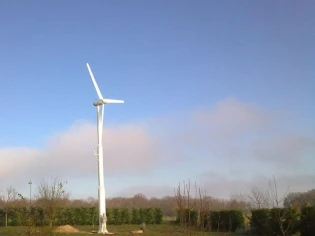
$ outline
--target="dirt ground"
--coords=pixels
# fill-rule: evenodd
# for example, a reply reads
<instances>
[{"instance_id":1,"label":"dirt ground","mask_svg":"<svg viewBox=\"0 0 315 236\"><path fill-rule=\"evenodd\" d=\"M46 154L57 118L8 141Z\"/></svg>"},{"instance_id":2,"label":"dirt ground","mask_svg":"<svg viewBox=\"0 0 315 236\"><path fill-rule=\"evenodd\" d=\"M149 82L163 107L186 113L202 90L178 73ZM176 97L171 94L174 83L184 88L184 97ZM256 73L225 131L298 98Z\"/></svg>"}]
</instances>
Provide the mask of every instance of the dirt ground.
<instances>
[{"instance_id":1,"label":"dirt ground","mask_svg":"<svg viewBox=\"0 0 315 236\"><path fill-rule=\"evenodd\" d=\"M82 233L86 234L89 232L82 231L72 226L68 225L65 225L57 227L54 231L60 233Z\"/></svg>"}]
</instances>

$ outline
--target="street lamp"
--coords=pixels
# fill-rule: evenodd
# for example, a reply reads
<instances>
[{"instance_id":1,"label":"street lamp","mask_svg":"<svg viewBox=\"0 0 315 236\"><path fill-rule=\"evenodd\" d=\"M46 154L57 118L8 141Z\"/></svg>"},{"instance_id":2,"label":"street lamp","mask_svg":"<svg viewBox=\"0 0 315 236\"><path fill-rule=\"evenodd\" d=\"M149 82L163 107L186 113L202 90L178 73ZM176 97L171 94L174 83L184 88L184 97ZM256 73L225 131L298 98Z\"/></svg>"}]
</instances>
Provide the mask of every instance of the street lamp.
<instances>
[{"instance_id":1,"label":"street lamp","mask_svg":"<svg viewBox=\"0 0 315 236\"><path fill-rule=\"evenodd\" d=\"M31 189L32 183L31 180L28 184L30 185L30 209L31 207Z\"/></svg>"}]
</instances>

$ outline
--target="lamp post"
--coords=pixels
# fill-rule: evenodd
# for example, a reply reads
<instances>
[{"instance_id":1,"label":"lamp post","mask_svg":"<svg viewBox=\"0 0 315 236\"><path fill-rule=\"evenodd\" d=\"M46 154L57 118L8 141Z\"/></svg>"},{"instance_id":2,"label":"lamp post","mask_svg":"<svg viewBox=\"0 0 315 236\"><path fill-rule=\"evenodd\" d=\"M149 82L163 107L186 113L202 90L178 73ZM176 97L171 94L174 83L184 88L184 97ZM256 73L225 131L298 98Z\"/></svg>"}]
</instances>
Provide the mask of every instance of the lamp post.
<instances>
[{"instance_id":1,"label":"lamp post","mask_svg":"<svg viewBox=\"0 0 315 236\"><path fill-rule=\"evenodd\" d=\"M30 208L31 206L31 191L32 187L32 183L31 180L28 184L30 185Z\"/></svg>"},{"instance_id":2,"label":"lamp post","mask_svg":"<svg viewBox=\"0 0 315 236\"><path fill-rule=\"evenodd\" d=\"M30 185L30 199L29 212L29 223L30 225L31 215L31 188L32 184L31 180L28 184Z\"/></svg>"}]
</instances>

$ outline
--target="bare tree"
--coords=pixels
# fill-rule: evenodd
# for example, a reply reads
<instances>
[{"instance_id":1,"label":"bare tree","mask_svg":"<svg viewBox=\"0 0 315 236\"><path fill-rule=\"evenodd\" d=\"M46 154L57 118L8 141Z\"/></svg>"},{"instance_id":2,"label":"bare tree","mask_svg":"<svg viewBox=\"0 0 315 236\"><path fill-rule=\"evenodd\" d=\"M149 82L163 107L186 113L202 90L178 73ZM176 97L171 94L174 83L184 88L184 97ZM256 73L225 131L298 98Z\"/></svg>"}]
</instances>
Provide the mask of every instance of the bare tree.
<instances>
[{"instance_id":1,"label":"bare tree","mask_svg":"<svg viewBox=\"0 0 315 236\"><path fill-rule=\"evenodd\" d=\"M259 189L258 187L252 186L248 195L247 193L247 198L249 201L252 207L255 208L261 209L262 208L268 208L270 204L269 203L270 198L269 197L269 193L268 191Z\"/></svg>"},{"instance_id":2,"label":"bare tree","mask_svg":"<svg viewBox=\"0 0 315 236\"><path fill-rule=\"evenodd\" d=\"M178 189L174 189L175 197L177 205L178 217L179 222L182 228L182 231L186 234L191 235L193 231L193 227L191 226L197 226L196 218L197 216L191 214L196 214L197 202L197 186L195 182L195 197L192 197L190 180L188 178L188 182L186 185L185 180L183 184L183 189L182 190L180 182L177 188Z\"/></svg>"},{"instance_id":3,"label":"bare tree","mask_svg":"<svg viewBox=\"0 0 315 236\"><path fill-rule=\"evenodd\" d=\"M16 190L12 187L8 187L4 193L2 194L0 194L0 204L3 208L5 212L5 225L7 228L8 220L8 213L10 209L11 208L14 201L16 200L17 194Z\"/></svg>"},{"instance_id":4,"label":"bare tree","mask_svg":"<svg viewBox=\"0 0 315 236\"><path fill-rule=\"evenodd\" d=\"M209 231L211 230L210 211L210 206L209 199L207 196L206 192L207 191L200 188L198 189L199 197L199 205L200 223L200 229L204 231Z\"/></svg>"},{"instance_id":5,"label":"bare tree","mask_svg":"<svg viewBox=\"0 0 315 236\"><path fill-rule=\"evenodd\" d=\"M279 196L277 183L274 174L273 177L273 181L269 181L269 187L268 196L274 210L275 215L281 234L281 236L291 235L291 233L292 227L294 223L294 219L286 219L285 211L286 210L282 208L284 199L285 199L288 193L289 187L288 187L286 191L282 196L282 197Z\"/></svg>"},{"instance_id":6,"label":"bare tree","mask_svg":"<svg viewBox=\"0 0 315 236\"><path fill-rule=\"evenodd\" d=\"M39 185L37 187L37 197L39 205L43 208L45 216L46 216L49 222L49 225L51 229L55 218L57 207L61 206L63 202L67 202L69 194L65 191L64 187L64 183L57 178L53 178L50 182L46 181L43 179Z\"/></svg>"},{"instance_id":7,"label":"bare tree","mask_svg":"<svg viewBox=\"0 0 315 236\"><path fill-rule=\"evenodd\" d=\"M175 189L174 190L175 197L177 205L178 217L178 218L180 225L184 226L185 218L185 192L186 194L185 188L185 184L184 187L184 191L182 192L181 188L181 184L179 183L178 187Z\"/></svg>"},{"instance_id":8,"label":"bare tree","mask_svg":"<svg viewBox=\"0 0 315 236\"><path fill-rule=\"evenodd\" d=\"M286 191L281 198L280 196L279 196L277 183L274 174L273 176L273 181L269 181L269 187L268 196L269 200L272 205L272 207L278 207L276 208L282 207L284 199L285 199L288 193L289 187L288 187Z\"/></svg>"},{"instance_id":9,"label":"bare tree","mask_svg":"<svg viewBox=\"0 0 315 236\"><path fill-rule=\"evenodd\" d=\"M284 200L284 204L283 202L284 207L289 207L291 206L296 207L300 209L301 208L306 204L309 203L313 205L315 205L315 189L313 189L306 192L292 192L287 195Z\"/></svg>"}]
</instances>

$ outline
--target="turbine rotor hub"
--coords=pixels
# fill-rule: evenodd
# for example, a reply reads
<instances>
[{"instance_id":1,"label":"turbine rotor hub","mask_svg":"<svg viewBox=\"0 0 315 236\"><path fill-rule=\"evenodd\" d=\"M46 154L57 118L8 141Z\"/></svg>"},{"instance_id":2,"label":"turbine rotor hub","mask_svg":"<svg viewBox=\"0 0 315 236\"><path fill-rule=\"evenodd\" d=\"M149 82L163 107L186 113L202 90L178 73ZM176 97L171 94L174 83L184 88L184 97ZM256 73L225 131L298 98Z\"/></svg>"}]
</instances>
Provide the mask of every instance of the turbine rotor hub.
<instances>
[{"instance_id":1,"label":"turbine rotor hub","mask_svg":"<svg viewBox=\"0 0 315 236\"><path fill-rule=\"evenodd\" d=\"M104 104L104 101L102 100L98 100L94 102L93 103L94 106L99 106Z\"/></svg>"}]
</instances>

